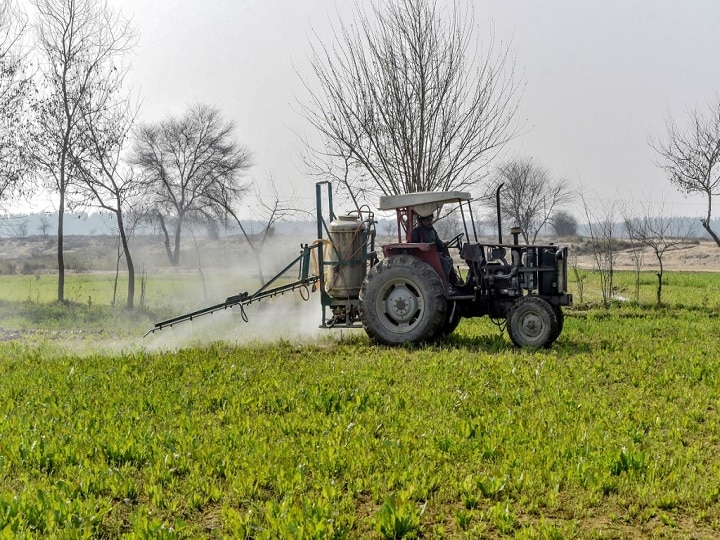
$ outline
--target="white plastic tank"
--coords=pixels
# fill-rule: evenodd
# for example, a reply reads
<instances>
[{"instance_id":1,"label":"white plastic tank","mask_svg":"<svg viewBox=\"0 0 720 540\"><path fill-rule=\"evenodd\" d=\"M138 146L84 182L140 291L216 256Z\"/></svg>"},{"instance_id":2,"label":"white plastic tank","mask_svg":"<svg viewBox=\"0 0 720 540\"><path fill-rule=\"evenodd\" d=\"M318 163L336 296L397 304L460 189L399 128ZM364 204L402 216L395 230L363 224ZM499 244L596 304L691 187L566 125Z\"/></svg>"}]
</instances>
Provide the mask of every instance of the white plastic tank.
<instances>
[{"instance_id":1,"label":"white plastic tank","mask_svg":"<svg viewBox=\"0 0 720 540\"><path fill-rule=\"evenodd\" d=\"M354 214L341 215L329 224L329 238L331 245L327 247L324 261L325 269L325 289L332 298L341 299L357 299L363 281L365 277L366 267L367 237L365 223Z\"/></svg>"}]
</instances>

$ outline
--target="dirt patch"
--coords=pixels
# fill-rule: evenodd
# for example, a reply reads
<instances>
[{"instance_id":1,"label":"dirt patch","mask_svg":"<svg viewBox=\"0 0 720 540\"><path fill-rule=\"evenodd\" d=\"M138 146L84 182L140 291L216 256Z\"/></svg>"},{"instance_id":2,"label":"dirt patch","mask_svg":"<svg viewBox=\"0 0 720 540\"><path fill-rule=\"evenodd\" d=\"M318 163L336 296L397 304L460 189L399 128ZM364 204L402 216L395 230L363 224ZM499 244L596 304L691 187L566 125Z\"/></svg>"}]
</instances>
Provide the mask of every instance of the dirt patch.
<instances>
[{"instance_id":1,"label":"dirt patch","mask_svg":"<svg viewBox=\"0 0 720 540\"><path fill-rule=\"evenodd\" d=\"M720 248L713 241L699 240L692 244L680 246L665 252L662 256L663 267L665 271L699 271L716 272L720 271ZM595 262L588 244L585 242L581 243L570 244L571 250L575 249L577 253L577 262L579 267L586 269L591 269L595 267ZM636 266L636 253L628 246L624 246L616 255L615 268L619 270L634 270ZM645 271L659 270L659 262L654 252L649 249L644 249L640 254L641 269Z\"/></svg>"},{"instance_id":2,"label":"dirt patch","mask_svg":"<svg viewBox=\"0 0 720 540\"><path fill-rule=\"evenodd\" d=\"M247 268L253 272L257 270L257 263L246 241L241 236L228 236L215 239L186 237L182 240L180 265L173 269L169 263L162 237L145 235L133 237L131 247L136 272L158 273L172 269L178 271L217 268ZM0 274L8 275L19 274L29 275L42 274L53 274L57 272L57 240L53 237L31 236L23 238L0 238ZM118 264L119 256L117 237L100 235L76 236L65 237L64 248L65 272L73 273L114 272ZM288 238L285 250L282 240L278 246L268 244L263 250L267 263L267 271L271 271L276 265L274 259L281 256L283 266L297 256L299 241ZM120 271L125 269L124 260L120 258Z\"/></svg>"}]
</instances>

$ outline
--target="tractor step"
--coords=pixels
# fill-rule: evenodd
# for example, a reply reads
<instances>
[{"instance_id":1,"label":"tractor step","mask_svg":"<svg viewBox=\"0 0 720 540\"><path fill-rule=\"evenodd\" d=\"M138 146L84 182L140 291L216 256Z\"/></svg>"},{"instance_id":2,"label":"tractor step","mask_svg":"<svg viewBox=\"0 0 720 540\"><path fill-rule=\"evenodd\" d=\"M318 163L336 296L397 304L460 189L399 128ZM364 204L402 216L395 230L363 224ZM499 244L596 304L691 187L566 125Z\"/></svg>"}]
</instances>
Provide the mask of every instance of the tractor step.
<instances>
[{"instance_id":1,"label":"tractor step","mask_svg":"<svg viewBox=\"0 0 720 540\"><path fill-rule=\"evenodd\" d=\"M461 293L459 294L455 294L449 293L451 294L448 294L447 298L453 300L473 300L476 296L472 294L469 295Z\"/></svg>"}]
</instances>

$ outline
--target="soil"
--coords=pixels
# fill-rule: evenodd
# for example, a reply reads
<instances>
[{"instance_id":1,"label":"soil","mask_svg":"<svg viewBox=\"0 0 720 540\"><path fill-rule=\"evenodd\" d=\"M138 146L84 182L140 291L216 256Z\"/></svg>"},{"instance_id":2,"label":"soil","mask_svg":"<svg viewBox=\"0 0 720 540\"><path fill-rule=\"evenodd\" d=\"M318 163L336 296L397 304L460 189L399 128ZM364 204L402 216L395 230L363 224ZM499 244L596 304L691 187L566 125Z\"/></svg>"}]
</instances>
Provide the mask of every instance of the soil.
<instances>
[{"instance_id":1,"label":"soil","mask_svg":"<svg viewBox=\"0 0 720 540\"><path fill-rule=\"evenodd\" d=\"M29 236L22 238L0 238L0 274L8 275L17 274L51 274L57 272L57 238L49 236ZM196 242L191 235L181 241L181 264L175 270L197 271L199 267L207 268L216 267L236 268L246 264L253 258L245 241L239 237L225 237L217 239L197 238ZM85 236L65 236L64 245L64 258L66 273L114 272L118 263L118 243L116 237L99 235ZM136 272L146 271L152 273L171 270L162 237L138 236L132 239L131 248ZM124 271L125 265L122 261L119 268Z\"/></svg>"},{"instance_id":2,"label":"soil","mask_svg":"<svg viewBox=\"0 0 720 540\"><path fill-rule=\"evenodd\" d=\"M664 271L697 271L720 272L720 248L713 241L705 240L694 240L693 243L672 248L661 255ZM577 255L577 263L580 268L592 269L595 265L591 249L588 241L571 243L571 262L574 251ZM619 270L635 270L636 255L628 242L622 242L621 249L616 255L615 268ZM640 254L641 269L645 271L658 271L660 267L658 259L654 251L646 247Z\"/></svg>"}]
</instances>

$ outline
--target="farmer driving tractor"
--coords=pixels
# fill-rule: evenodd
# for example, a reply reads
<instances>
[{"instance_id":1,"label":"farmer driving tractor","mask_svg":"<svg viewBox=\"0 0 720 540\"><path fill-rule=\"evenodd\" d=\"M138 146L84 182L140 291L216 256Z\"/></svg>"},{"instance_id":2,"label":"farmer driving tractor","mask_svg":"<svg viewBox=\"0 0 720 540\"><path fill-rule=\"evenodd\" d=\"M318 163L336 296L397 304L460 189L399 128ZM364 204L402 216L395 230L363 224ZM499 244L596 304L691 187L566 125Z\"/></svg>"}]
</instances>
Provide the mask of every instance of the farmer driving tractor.
<instances>
[{"instance_id":1,"label":"farmer driving tractor","mask_svg":"<svg viewBox=\"0 0 720 540\"><path fill-rule=\"evenodd\" d=\"M434 217L432 213L426 216L418 216L416 226L411 232L411 242L416 243L429 243L434 244L440 256L440 261L447 280L451 287L459 287L465 284L457 273L454 267L453 261L449 253L446 243L440 240L439 236L433 225Z\"/></svg>"}]
</instances>

